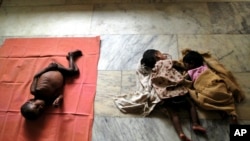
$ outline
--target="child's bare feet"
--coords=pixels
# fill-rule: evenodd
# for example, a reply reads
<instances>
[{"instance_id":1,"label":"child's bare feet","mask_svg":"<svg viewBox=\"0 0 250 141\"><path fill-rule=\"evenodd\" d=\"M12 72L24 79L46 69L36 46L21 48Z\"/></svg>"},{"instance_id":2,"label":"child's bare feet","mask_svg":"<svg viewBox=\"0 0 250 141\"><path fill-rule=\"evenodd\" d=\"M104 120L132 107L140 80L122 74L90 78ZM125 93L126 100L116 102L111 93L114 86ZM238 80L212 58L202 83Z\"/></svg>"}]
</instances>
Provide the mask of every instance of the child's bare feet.
<instances>
[{"instance_id":1,"label":"child's bare feet","mask_svg":"<svg viewBox=\"0 0 250 141\"><path fill-rule=\"evenodd\" d=\"M181 140L182 141L192 141L188 138L187 138L185 134L181 133L180 132L179 136Z\"/></svg>"},{"instance_id":2,"label":"child's bare feet","mask_svg":"<svg viewBox=\"0 0 250 141\"><path fill-rule=\"evenodd\" d=\"M235 115L231 115L230 118L230 124L238 124L238 121L236 116Z\"/></svg>"},{"instance_id":3,"label":"child's bare feet","mask_svg":"<svg viewBox=\"0 0 250 141\"><path fill-rule=\"evenodd\" d=\"M73 58L74 58L82 56L82 54L81 50L74 50L76 51L69 52L67 58L68 60L71 55Z\"/></svg>"},{"instance_id":4,"label":"child's bare feet","mask_svg":"<svg viewBox=\"0 0 250 141\"><path fill-rule=\"evenodd\" d=\"M197 124L195 125L193 125L192 128L193 130L201 133L206 133L206 129L201 126Z\"/></svg>"}]
</instances>

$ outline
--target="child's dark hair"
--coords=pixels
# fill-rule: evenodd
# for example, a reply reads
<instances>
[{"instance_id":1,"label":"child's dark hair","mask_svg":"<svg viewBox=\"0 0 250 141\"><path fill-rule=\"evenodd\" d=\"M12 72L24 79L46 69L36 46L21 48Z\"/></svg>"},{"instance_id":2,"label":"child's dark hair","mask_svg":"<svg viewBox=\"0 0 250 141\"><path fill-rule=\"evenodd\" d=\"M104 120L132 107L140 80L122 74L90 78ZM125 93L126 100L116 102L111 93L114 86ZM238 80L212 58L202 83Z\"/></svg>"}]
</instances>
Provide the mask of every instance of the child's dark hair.
<instances>
[{"instance_id":1,"label":"child's dark hair","mask_svg":"<svg viewBox=\"0 0 250 141\"><path fill-rule=\"evenodd\" d=\"M143 56L141 60L141 64L152 69L153 68L154 68L156 63L158 59L157 60L156 54L158 51L159 50L150 49L146 50L143 54Z\"/></svg>"},{"instance_id":2,"label":"child's dark hair","mask_svg":"<svg viewBox=\"0 0 250 141\"><path fill-rule=\"evenodd\" d=\"M195 51L189 51L183 58L183 62L186 63L191 64L195 67L199 67L203 65L203 60L204 62L202 55L199 53Z\"/></svg>"},{"instance_id":3,"label":"child's dark hair","mask_svg":"<svg viewBox=\"0 0 250 141\"><path fill-rule=\"evenodd\" d=\"M30 120L35 120L39 117L41 113L37 113L31 108L31 104L28 102L26 102L26 103L22 105L21 109L21 113L25 119Z\"/></svg>"}]
</instances>

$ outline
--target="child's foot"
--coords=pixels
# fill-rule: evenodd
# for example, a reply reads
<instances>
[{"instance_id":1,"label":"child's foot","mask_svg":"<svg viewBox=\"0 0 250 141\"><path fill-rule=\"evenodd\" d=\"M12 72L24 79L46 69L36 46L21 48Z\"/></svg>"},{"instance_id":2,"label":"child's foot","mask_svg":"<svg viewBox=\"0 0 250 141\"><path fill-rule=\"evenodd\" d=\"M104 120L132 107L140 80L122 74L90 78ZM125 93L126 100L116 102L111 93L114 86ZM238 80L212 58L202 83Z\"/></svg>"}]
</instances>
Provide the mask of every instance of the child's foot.
<instances>
[{"instance_id":1,"label":"child's foot","mask_svg":"<svg viewBox=\"0 0 250 141\"><path fill-rule=\"evenodd\" d=\"M181 140L182 141L192 141L188 138L187 138L185 134L181 133L180 135L179 133L179 136Z\"/></svg>"},{"instance_id":2,"label":"child's foot","mask_svg":"<svg viewBox=\"0 0 250 141\"><path fill-rule=\"evenodd\" d=\"M201 133L206 133L206 129L199 125L193 125L192 128L193 130Z\"/></svg>"},{"instance_id":3,"label":"child's foot","mask_svg":"<svg viewBox=\"0 0 250 141\"><path fill-rule=\"evenodd\" d=\"M238 124L238 121L236 116L235 115L231 115L230 118L230 124Z\"/></svg>"},{"instance_id":4,"label":"child's foot","mask_svg":"<svg viewBox=\"0 0 250 141\"><path fill-rule=\"evenodd\" d=\"M67 58L68 60L70 56L74 58L82 56L82 54L81 50L76 50L72 52L69 52Z\"/></svg>"}]
</instances>

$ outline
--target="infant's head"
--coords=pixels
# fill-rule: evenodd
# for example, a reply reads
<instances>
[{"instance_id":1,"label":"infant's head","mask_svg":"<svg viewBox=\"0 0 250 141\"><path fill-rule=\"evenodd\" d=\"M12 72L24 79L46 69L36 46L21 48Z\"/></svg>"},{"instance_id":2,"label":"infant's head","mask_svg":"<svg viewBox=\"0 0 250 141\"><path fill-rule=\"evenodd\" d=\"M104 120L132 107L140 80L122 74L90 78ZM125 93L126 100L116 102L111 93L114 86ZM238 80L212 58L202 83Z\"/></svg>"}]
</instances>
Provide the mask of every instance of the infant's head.
<instances>
[{"instance_id":1,"label":"infant's head","mask_svg":"<svg viewBox=\"0 0 250 141\"><path fill-rule=\"evenodd\" d=\"M195 51L190 51L183 57L183 61L184 65L187 70L193 69L199 67L203 65L203 58L201 54Z\"/></svg>"},{"instance_id":2,"label":"infant's head","mask_svg":"<svg viewBox=\"0 0 250 141\"><path fill-rule=\"evenodd\" d=\"M141 60L141 64L151 69L155 67L156 62L160 60L166 59L166 58L160 51L153 49L150 49L146 50L143 54L143 56Z\"/></svg>"},{"instance_id":3,"label":"infant's head","mask_svg":"<svg viewBox=\"0 0 250 141\"><path fill-rule=\"evenodd\" d=\"M34 120L38 118L44 110L45 104L46 103L42 100L34 99L32 99L28 101L22 105L21 109L21 113L26 119L30 120Z\"/></svg>"}]
</instances>

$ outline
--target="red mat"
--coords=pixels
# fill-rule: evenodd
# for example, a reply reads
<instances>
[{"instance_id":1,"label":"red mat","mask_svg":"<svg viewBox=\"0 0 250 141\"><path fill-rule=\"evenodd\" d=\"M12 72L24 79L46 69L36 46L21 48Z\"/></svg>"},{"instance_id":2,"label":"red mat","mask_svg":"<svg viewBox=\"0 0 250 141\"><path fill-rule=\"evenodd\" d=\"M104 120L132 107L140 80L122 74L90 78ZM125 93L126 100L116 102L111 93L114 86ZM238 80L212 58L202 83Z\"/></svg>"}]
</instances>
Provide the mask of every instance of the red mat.
<instances>
[{"instance_id":1,"label":"red mat","mask_svg":"<svg viewBox=\"0 0 250 141\"><path fill-rule=\"evenodd\" d=\"M56 38L16 38L6 39L0 50L0 141L83 141L91 141L92 131L94 99L96 90L97 72L97 66L99 58L100 48L100 36L96 37ZM77 64L80 70L80 76L75 79L67 80L65 88L63 105L59 108L51 108L44 113L42 117L35 121L28 121L23 118L20 113L20 108L23 103L33 96L29 93L32 78L38 71L44 68L53 61L61 63L66 67L68 67L68 62L66 58L67 53L80 48L84 55L77 60Z\"/></svg>"}]
</instances>

